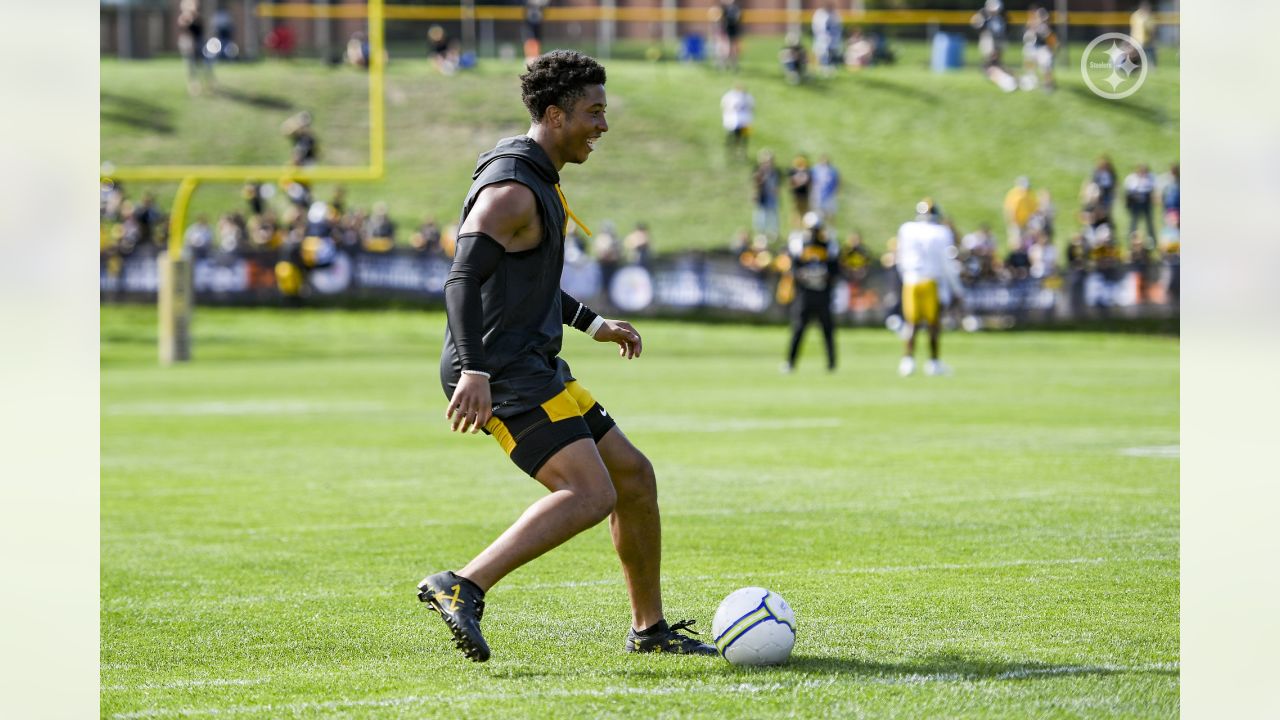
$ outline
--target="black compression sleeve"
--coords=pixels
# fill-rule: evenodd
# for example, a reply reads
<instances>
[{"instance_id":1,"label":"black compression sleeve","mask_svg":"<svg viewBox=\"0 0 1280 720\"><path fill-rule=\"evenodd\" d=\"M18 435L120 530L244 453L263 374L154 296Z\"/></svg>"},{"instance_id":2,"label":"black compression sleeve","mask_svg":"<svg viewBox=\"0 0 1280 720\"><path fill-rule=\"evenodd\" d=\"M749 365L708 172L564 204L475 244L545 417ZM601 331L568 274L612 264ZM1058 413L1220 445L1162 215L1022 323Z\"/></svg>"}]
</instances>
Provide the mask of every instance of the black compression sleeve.
<instances>
[{"instance_id":1,"label":"black compression sleeve","mask_svg":"<svg viewBox=\"0 0 1280 720\"><path fill-rule=\"evenodd\" d=\"M486 233L465 233L457 238L455 255L450 272L444 284L444 292L448 324L462 369L487 371L483 346L484 316L480 287L496 270L505 253L504 247Z\"/></svg>"},{"instance_id":2,"label":"black compression sleeve","mask_svg":"<svg viewBox=\"0 0 1280 720\"><path fill-rule=\"evenodd\" d=\"M562 290L561 295L562 323L573 327L586 333L598 316L595 312Z\"/></svg>"}]
</instances>

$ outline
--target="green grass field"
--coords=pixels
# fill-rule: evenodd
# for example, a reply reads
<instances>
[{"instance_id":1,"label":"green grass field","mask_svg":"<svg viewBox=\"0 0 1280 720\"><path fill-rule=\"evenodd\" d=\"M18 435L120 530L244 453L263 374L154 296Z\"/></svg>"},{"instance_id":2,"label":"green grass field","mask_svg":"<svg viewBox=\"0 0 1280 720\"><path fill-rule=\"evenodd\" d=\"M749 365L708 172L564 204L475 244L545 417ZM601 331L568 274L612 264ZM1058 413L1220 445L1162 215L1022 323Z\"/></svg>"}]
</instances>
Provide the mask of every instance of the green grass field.
<instances>
[{"instance_id":1,"label":"green grass field","mask_svg":"<svg viewBox=\"0 0 1280 720\"><path fill-rule=\"evenodd\" d=\"M964 232L985 221L1001 227L1001 202L1017 176L1025 175L1054 194L1061 238L1077 229L1078 192L1099 154L1110 152L1122 176L1144 161L1159 174L1178 158L1180 82L1176 51L1168 50L1139 93L1122 101L1104 101L1085 88L1076 66L1059 69L1060 91L1002 94L973 67L943 75L930 72L923 43L899 41L900 63L794 87L785 84L775 58L780 39L750 37L741 75L733 76L702 66L617 59L607 62L610 130L589 163L565 170L564 187L573 208L593 230L611 219L624 234L638 220L650 222L657 251L727 247L734 230L751 225L749 166L725 157L718 99L740 79L758 100L752 149L773 148L785 168L796 153L829 154L843 174L840 229L859 228L872 248L881 248L924 195L933 196ZM177 58L127 63L105 58L101 64L101 157L114 164L285 164L290 147L278 128L284 119L305 108L314 114L324 164L361 165L368 161L367 78L360 71L301 60L218 66L219 93L189 98L182 64ZM491 148L498 138L525 132L530 122L519 98L520 62L483 61L477 71L445 78L417 53L410 58L394 54L387 75L387 174L382 182L348 185L348 202L367 209L377 200L388 201L403 243L427 214L447 223L456 219L478 154ZM244 206L238 185L206 184L196 193L191 210L212 217ZM130 187L135 198L149 186L168 209L177 183ZM334 184L319 183L317 197L329 199ZM1077 64L1081 47L1071 49Z\"/></svg>"},{"instance_id":2,"label":"green grass field","mask_svg":"<svg viewBox=\"0 0 1280 720\"><path fill-rule=\"evenodd\" d=\"M101 316L101 710L103 717L582 718L614 717L1171 718L1179 713L1179 341L1169 337L1055 333L947 334L943 352L957 373L948 378L896 377L897 340L885 330L845 331L839 336L842 366L834 376L820 370L818 338L809 337L796 375L777 374L786 339L783 328L643 322L645 357L629 363L578 334L567 336L565 356L658 469L665 529L664 590L670 619L696 618L706 632L719 600L739 586L764 585L784 595L798 614L798 640L790 664L776 669L738 669L716 658L625 655L621 650L629 616L619 570L604 528L599 526L512 575L490 592L484 626L495 656L484 666L467 662L453 648L443 624L415 600L414 584L428 572L461 565L539 496L540 488L508 463L490 438L449 434L436 377L442 314L199 309L194 328L195 362L163 369L155 363L155 312L147 307L104 307Z\"/></svg>"}]
</instances>

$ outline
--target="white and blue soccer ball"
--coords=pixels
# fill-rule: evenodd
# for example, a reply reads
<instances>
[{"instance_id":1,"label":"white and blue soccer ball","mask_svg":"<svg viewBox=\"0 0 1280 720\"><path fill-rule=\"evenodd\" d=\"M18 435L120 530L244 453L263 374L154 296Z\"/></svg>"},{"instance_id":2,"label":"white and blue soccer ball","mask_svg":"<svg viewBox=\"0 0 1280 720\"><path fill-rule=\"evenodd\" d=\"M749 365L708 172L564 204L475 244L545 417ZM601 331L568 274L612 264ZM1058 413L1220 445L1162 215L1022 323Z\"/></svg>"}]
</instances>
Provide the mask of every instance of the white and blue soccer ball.
<instances>
[{"instance_id":1,"label":"white and blue soccer ball","mask_svg":"<svg viewBox=\"0 0 1280 720\"><path fill-rule=\"evenodd\" d=\"M745 587L733 592L722 601L715 614L712 625L714 642L721 655L730 663L736 665L775 665L783 663L789 658L796 636L796 626L794 613L786 601L778 594L759 587Z\"/></svg>"}]
</instances>

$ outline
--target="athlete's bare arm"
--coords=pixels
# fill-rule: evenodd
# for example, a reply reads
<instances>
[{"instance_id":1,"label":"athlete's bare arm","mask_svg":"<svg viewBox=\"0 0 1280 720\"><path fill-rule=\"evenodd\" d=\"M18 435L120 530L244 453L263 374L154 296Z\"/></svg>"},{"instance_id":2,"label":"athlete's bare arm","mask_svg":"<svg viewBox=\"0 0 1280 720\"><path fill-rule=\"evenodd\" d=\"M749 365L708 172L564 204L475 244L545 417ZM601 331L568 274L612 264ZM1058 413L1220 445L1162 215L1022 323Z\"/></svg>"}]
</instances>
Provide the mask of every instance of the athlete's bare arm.
<instances>
[{"instance_id":1,"label":"athlete's bare arm","mask_svg":"<svg viewBox=\"0 0 1280 720\"><path fill-rule=\"evenodd\" d=\"M481 232L490 236L505 248L507 252L519 252L532 249L541 242L542 228L534 194L527 186L516 182L503 182L487 186L480 191L458 234Z\"/></svg>"},{"instance_id":2,"label":"athlete's bare arm","mask_svg":"<svg viewBox=\"0 0 1280 720\"><path fill-rule=\"evenodd\" d=\"M541 240L542 230L534 194L527 186L514 182L504 182L485 187L478 195L458 234L481 232L490 236L508 252L518 252L535 248ZM477 433L492 417L492 402L488 378L481 375L463 373L444 413L453 431Z\"/></svg>"}]
</instances>

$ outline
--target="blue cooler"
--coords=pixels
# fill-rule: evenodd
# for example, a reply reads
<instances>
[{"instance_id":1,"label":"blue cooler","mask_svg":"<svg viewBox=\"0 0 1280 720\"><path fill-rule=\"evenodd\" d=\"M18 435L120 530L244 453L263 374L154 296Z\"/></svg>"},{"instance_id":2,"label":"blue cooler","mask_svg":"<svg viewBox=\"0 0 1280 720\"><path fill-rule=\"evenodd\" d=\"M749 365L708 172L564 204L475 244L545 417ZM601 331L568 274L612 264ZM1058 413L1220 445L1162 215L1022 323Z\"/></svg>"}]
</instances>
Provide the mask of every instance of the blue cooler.
<instances>
[{"instance_id":1,"label":"blue cooler","mask_svg":"<svg viewBox=\"0 0 1280 720\"><path fill-rule=\"evenodd\" d=\"M943 72L953 69L963 68L964 62L964 40L962 35L939 32L933 36L931 60L931 69L935 72Z\"/></svg>"}]
</instances>

